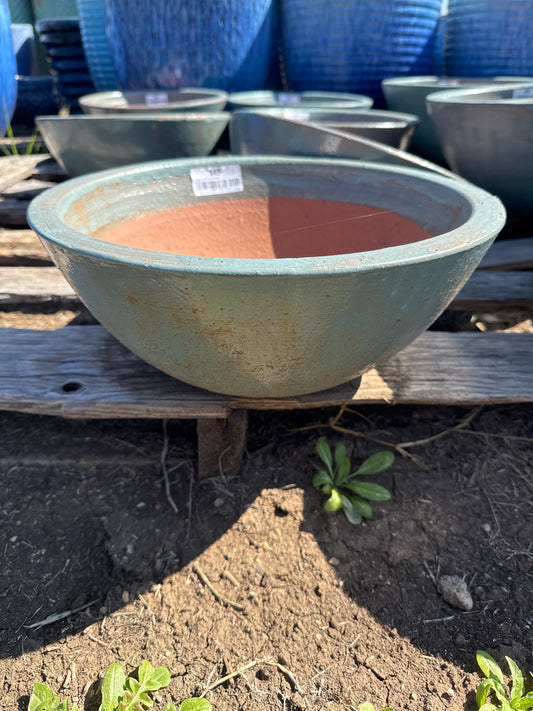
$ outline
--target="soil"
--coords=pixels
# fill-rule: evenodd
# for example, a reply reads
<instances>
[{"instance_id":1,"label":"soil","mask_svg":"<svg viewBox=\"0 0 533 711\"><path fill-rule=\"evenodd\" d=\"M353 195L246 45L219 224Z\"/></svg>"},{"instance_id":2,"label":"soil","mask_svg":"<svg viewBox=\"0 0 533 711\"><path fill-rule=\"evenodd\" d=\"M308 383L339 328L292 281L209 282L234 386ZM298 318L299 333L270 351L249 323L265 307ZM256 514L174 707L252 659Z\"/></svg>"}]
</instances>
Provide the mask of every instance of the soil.
<instances>
[{"instance_id":1,"label":"soil","mask_svg":"<svg viewBox=\"0 0 533 711\"><path fill-rule=\"evenodd\" d=\"M368 407L342 415L341 425L379 439L398 443L444 435L409 450L418 460L398 455L392 468L374 479L392 491L393 500L376 505L371 521L355 528L340 514L325 514L321 495L310 485L318 460L313 447L322 433L334 444L339 435L326 426L334 411L251 412L246 453L239 475L197 480L195 421L73 421L19 413L0 413L2 497L0 503L0 708L4 711L25 711L32 684L40 680L89 711L99 708L95 683L111 662L121 662L131 672L143 659L172 668L169 689L157 693L158 704L204 693L218 711L277 709L287 710L356 709L363 702L413 711L475 709L476 649L488 650L500 661L508 654L525 670L533 668L532 544L532 406L526 404L469 410L460 408ZM464 577L473 599L473 609L465 612L444 601L436 584L442 574ZM355 464L382 447L362 437L343 435ZM178 515L165 493L165 471ZM470 414L474 415L462 429L450 430Z\"/></svg>"}]
</instances>

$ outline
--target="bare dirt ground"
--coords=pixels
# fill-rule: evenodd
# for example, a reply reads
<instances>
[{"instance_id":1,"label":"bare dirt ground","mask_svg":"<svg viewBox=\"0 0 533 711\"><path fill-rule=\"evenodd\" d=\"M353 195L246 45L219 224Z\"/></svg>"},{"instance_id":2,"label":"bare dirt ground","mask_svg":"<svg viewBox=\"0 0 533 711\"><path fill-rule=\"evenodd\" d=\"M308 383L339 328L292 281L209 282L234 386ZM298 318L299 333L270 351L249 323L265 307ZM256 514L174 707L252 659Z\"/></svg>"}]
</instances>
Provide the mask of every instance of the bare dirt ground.
<instances>
[{"instance_id":1,"label":"bare dirt ground","mask_svg":"<svg viewBox=\"0 0 533 711\"><path fill-rule=\"evenodd\" d=\"M377 505L374 519L353 528L342 515L326 515L320 495L312 488L316 439L324 433L333 444L339 436L326 428L298 431L298 427L326 423L335 412L325 409L305 412L251 413L246 455L239 476L195 480L196 437L194 421L76 421L7 412L0 413L0 708L4 711L25 711L33 682L43 681L87 710L95 709L94 682L116 660L132 671L143 659L172 668L170 688L158 694L159 703L204 693L218 711L277 709L288 710L356 709L364 701L412 711L475 709L474 691L479 682L474 653L483 648L501 660L507 653L525 670L533 669L533 562L532 405L483 407L466 426L410 450L420 461L398 456L392 468L375 478L394 493L391 501ZM428 438L454 427L472 411L465 409L382 406L343 415L343 426L395 443ZM455 574L466 579L475 604L469 613L445 603L431 578ZM355 463L382 447L363 438L344 436ZM168 446L165 465L178 515L174 513L165 492L161 458Z\"/></svg>"}]
</instances>

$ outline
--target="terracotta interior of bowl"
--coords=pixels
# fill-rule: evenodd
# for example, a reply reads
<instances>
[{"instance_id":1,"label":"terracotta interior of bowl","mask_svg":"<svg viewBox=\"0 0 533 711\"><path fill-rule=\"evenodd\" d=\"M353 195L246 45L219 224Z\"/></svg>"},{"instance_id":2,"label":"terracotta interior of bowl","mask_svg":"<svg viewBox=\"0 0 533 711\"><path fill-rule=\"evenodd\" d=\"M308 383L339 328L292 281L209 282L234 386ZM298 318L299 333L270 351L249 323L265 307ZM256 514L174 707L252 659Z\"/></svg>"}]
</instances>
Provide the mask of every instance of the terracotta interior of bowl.
<instances>
[{"instance_id":1,"label":"terracotta interior of bowl","mask_svg":"<svg viewBox=\"0 0 533 711\"><path fill-rule=\"evenodd\" d=\"M266 259L296 257L310 257L343 254L374 250L416 242L431 237L430 233L411 220L396 213L367 205L344 203L334 201L286 197L258 197L199 203L145 216L110 228L104 226L92 235L106 241L150 251L220 258Z\"/></svg>"}]
</instances>

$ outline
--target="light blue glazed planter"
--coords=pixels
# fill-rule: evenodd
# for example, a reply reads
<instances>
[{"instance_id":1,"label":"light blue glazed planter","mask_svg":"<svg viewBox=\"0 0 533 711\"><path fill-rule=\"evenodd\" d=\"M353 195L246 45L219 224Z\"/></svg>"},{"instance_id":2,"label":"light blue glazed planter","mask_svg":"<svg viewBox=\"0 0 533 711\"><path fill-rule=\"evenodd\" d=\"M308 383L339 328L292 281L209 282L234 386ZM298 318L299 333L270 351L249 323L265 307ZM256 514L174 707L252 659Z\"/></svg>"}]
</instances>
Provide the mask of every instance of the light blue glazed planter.
<instances>
[{"instance_id":1,"label":"light blue glazed planter","mask_svg":"<svg viewBox=\"0 0 533 711\"><path fill-rule=\"evenodd\" d=\"M246 108L297 108L306 109L310 108L335 110L340 109L356 109L371 108L373 104L373 98L359 94L336 92L316 91L294 92L260 90L262 91L237 92L231 93L228 98L228 107L231 111Z\"/></svg>"},{"instance_id":2,"label":"light blue glazed planter","mask_svg":"<svg viewBox=\"0 0 533 711\"><path fill-rule=\"evenodd\" d=\"M421 122L414 136L409 149L427 159L442 164L446 164L434 126L428 114L426 106L426 98L429 94L443 90L474 88L514 80L508 77L462 77L427 75L428 76L396 77L383 80L382 86L388 108L394 111L414 113L420 117ZM516 81L527 81L529 77L516 77Z\"/></svg>"},{"instance_id":3,"label":"light blue glazed planter","mask_svg":"<svg viewBox=\"0 0 533 711\"><path fill-rule=\"evenodd\" d=\"M208 155L215 146L230 118L230 114L225 112L212 112L193 114L181 113L134 115L125 114L97 116L88 115L76 116L40 116L36 122L49 151L70 176L77 176L100 170L152 160Z\"/></svg>"},{"instance_id":4,"label":"light blue glazed planter","mask_svg":"<svg viewBox=\"0 0 533 711\"><path fill-rule=\"evenodd\" d=\"M185 87L177 90L159 91L115 91L90 93L80 97L79 103L84 113L98 115L123 113L186 112L206 112L213 111L218 112L223 110L227 101L227 93L221 90L211 89L189 88Z\"/></svg>"},{"instance_id":5,"label":"light blue glazed planter","mask_svg":"<svg viewBox=\"0 0 533 711\"><path fill-rule=\"evenodd\" d=\"M468 279L505 222L505 212L497 199L474 186L416 170L337 160L234 156L153 163L99 173L69 181L45 192L31 203L27 218L66 277L101 323L122 343L147 362L177 378L205 389L237 396L262 397L286 397L325 389L348 381L373 364L384 361L410 343L438 316ZM254 197L288 197L356 203L398 212L428 230L434 237L402 246L334 256L273 259L228 259L157 253L117 245L90 237L96 230L181 206ZM243 192L198 198L193 195L190 170L201 166L219 170L229 165L241 167Z\"/></svg>"},{"instance_id":6,"label":"light blue glazed planter","mask_svg":"<svg viewBox=\"0 0 533 711\"><path fill-rule=\"evenodd\" d=\"M131 0L126 3L122 0L105 0L108 36L120 88L128 90L147 89L168 89L190 86L212 87L232 91L264 88L269 73L274 46L275 4L272 0L168 0Z\"/></svg>"},{"instance_id":7,"label":"light blue glazed planter","mask_svg":"<svg viewBox=\"0 0 533 711\"><path fill-rule=\"evenodd\" d=\"M498 89L494 87L443 91L429 94L427 98L427 107L445 157L452 170L472 182L497 195L505 203L510 218L517 219L526 216L530 219L533 214L533 83L501 85Z\"/></svg>"},{"instance_id":8,"label":"light blue glazed planter","mask_svg":"<svg viewBox=\"0 0 533 711\"><path fill-rule=\"evenodd\" d=\"M15 106L17 93L16 72L16 62L12 37L9 9L8 10L7 0L0 0L0 136L4 136L7 128L11 120Z\"/></svg>"},{"instance_id":9,"label":"light blue glazed planter","mask_svg":"<svg viewBox=\"0 0 533 711\"><path fill-rule=\"evenodd\" d=\"M299 108L274 108L260 109L261 115L295 120L333 128L351 134L362 137L404 150L408 150L412 138L421 120L416 115L390 111L369 109L339 110L308 108L301 104ZM254 113L254 108L235 111L232 118L237 120L240 115Z\"/></svg>"}]
</instances>

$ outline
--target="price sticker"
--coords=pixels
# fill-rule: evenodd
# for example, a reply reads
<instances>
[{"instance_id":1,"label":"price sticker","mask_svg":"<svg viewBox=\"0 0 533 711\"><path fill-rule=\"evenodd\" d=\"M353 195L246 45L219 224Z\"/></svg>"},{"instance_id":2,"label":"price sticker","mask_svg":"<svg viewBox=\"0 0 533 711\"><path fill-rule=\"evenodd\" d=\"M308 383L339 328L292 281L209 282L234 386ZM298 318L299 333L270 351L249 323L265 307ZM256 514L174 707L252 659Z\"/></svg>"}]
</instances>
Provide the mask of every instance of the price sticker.
<instances>
[{"instance_id":1,"label":"price sticker","mask_svg":"<svg viewBox=\"0 0 533 711\"><path fill-rule=\"evenodd\" d=\"M460 80L456 79L440 79L437 83L439 87L459 87L460 85Z\"/></svg>"},{"instance_id":2,"label":"price sticker","mask_svg":"<svg viewBox=\"0 0 533 711\"><path fill-rule=\"evenodd\" d=\"M287 92L279 92L277 95L277 99L278 103L283 104L295 104L300 103L301 99L299 93Z\"/></svg>"},{"instance_id":3,"label":"price sticker","mask_svg":"<svg viewBox=\"0 0 533 711\"><path fill-rule=\"evenodd\" d=\"M150 93L145 93L145 104L148 106L163 106L168 104L169 102L168 94L165 92L154 92Z\"/></svg>"},{"instance_id":4,"label":"price sticker","mask_svg":"<svg viewBox=\"0 0 533 711\"><path fill-rule=\"evenodd\" d=\"M520 88L513 90L513 98L524 98L533 97L533 87L523 87L525 88Z\"/></svg>"},{"instance_id":5,"label":"price sticker","mask_svg":"<svg viewBox=\"0 0 533 711\"><path fill-rule=\"evenodd\" d=\"M196 197L242 192L244 189L241 167L238 165L211 166L210 167L194 168L190 170L190 175L193 193Z\"/></svg>"}]
</instances>

